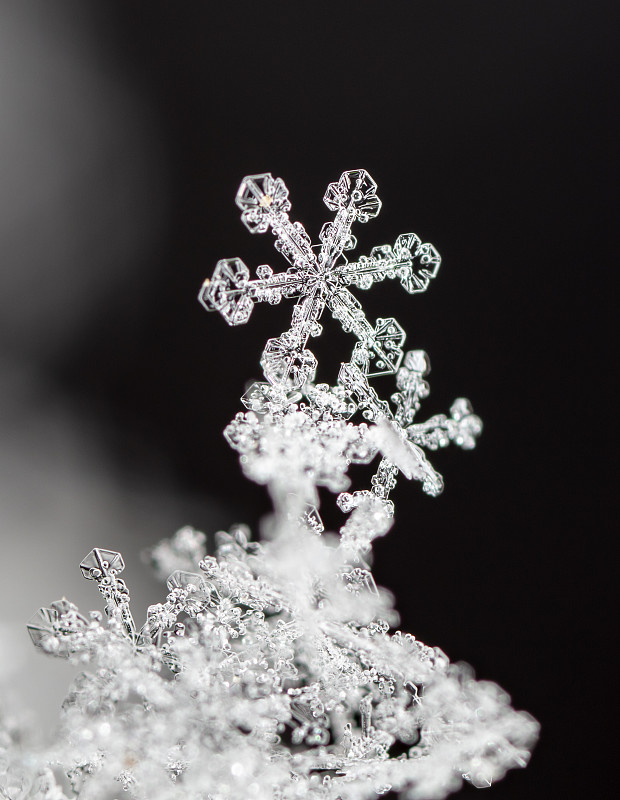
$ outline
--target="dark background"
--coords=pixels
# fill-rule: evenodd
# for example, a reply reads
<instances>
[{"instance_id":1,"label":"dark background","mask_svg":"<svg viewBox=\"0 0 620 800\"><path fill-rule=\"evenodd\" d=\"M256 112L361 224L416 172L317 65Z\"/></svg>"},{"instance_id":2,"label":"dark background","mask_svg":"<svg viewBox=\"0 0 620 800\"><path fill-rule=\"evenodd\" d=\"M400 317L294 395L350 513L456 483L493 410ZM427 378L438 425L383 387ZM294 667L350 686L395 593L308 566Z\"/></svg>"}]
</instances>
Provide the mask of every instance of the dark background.
<instances>
[{"instance_id":1,"label":"dark background","mask_svg":"<svg viewBox=\"0 0 620 800\"><path fill-rule=\"evenodd\" d=\"M486 425L478 449L470 453L447 450L431 456L447 482L443 496L432 500L402 479L395 493L397 525L376 547L376 577L395 592L404 630L474 665L480 677L497 681L543 724L541 739L528 770L512 772L492 792L493 799L608 796L603 786L613 768L604 752L611 694L611 552L608 538L614 410L609 388L616 370L611 348L615 312L613 166L617 141L618 5L565 2L395 2L147 3L110 2L31 5L20 30L46 36L51 52L77 41L96 59L100 76L126 94L113 142L100 156L92 111L76 119L74 97L52 79L41 100L69 145L64 159L94 164L75 199L75 236L85 236L74 274L44 267L28 288L43 304L47 327L4 347L33 366L49 391L86 415L110 464L120 476L138 474L194 500L192 524L210 530L213 506L223 520L255 523L269 507L262 489L246 482L220 432L238 409L246 380L260 377L258 362L265 340L287 328L292 305L257 306L247 327L230 329L218 315L207 315L194 298L219 257L241 256L249 266L285 267L269 236L250 237L233 201L242 176L266 170L285 179L293 205L292 218L301 220L314 239L329 213L321 201L325 188L346 169L365 167L377 182L384 209L376 220L355 230L361 254L411 229L438 247L444 264L427 294L410 297L393 281L356 293L371 318L394 315L408 332L407 347L428 350L433 368L422 418L446 410L455 396L468 396ZM48 342L80 275L89 312L53 347ZM352 343L326 319L326 334L317 348L331 382ZM122 253L127 268L103 286L96 277L119 264L114 245L134 223L143 243ZM46 60L35 47L33 83L46 79ZM90 238L82 232L94 217L101 222ZM99 108L95 90L80 95ZM36 316L26 301L20 316Z\"/></svg>"}]
</instances>

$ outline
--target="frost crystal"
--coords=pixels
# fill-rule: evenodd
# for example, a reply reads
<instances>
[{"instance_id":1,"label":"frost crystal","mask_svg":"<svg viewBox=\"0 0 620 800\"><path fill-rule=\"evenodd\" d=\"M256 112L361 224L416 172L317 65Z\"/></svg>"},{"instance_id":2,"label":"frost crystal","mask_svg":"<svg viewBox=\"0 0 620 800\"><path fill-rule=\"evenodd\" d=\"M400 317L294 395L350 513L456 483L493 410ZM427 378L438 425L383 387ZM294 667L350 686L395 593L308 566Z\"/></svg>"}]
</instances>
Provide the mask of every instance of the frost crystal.
<instances>
[{"instance_id":1,"label":"frost crystal","mask_svg":"<svg viewBox=\"0 0 620 800\"><path fill-rule=\"evenodd\" d=\"M442 263L437 250L413 233L400 234L393 245L381 245L352 263L343 254L357 246L351 228L354 222L366 223L378 214L381 206L372 177L364 170L353 170L328 186L323 202L336 214L334 221L326 223L319 234L321 244L314 247L302 225L289 219L290 204L284 182L268 173L245 177L235 199L242 212L242 220L252 233L273 232L276 246L292 266L276 275L268 265L259 266L256 279L251 280L249 269L239 258L219 260L212 278L205 281L199 298L207 310L218 310L230 325L246 323L256 302L279 303L283 297L297 297L289 330L267 341L261 360L266 383L254 383L241 399L249 412L237 416L224 432L230 444L241 453L245 474L260 483L275 484L289 458L304 458L305 486L296 487L311 493L314 485L324 485L335 491L347 485L346 468L350 463L368 463L380 450L383 456L369 490L392 510L388 498L399 472L422 482L423 490L432 496L441 493L444 481L429 463L421 447L436 449L453 441L463 448L472 448L482 427L467 401L461 398L452 406L450 419L441 414L424 423L414 423L414 416L430 390L424 378L430 368L428 356L422 351L402 352L406 333L394 318L380 318L373 326L366 317L361 305L347 287L368 289L377 281L396 278L411 295L425 291ZM336 386L313 383L318 361L306 345L323 331L319 321L326 307L340 324L357 339L349 360L341 365ZM397 392L391 398L397 410L378 397L368 378L396 373ZM373 430L347 422L359 410L364 418L379 425Z\"/></svg>"},{"instance_id":2,"label":"frost crystal","mask_svg":"<svg viewBox=\"0 0 620 800\"><path fill-rule=\"evenodd\" d=\"M246 323L255 302L297 296L290 330L267 342L261 361L267 382L252 385L241 399L246 408L226 427L226 439L240 453L245 474L270 488L275 513L264 523L263 542L253 542L244 525L216 534L215 552L206 554L206 536L188 527L150 550L146 556L169 590L163 601L149 607L145 624L138 628L131 613L121 554L96 548L79 565L84 577L96 584L105 602L105 614L83 615L66 599L39 610L27 626L34 644L45 653L69 659L83 668L65 702L56 744L44 754L22 756L10 732L0 731L0 759L9 778L0 780L1 797L61 800L69 789L82 800L116 797L119 789L144 800L297 800L360 800L395 790L410 798L443 798L466 781L486 787L513 767L526 765L539 725L526 713L512 710L508 696L493 683L475 680L472 670L399 630L391 594L375 584L367 559L374 539L388 533L394 510L389 496L399 473L420 481L428 494L441 492L442 481L420 448L433 450L452 442L472 449L482 426L465 399L456 400L449 413L419 424L414 418L428 391L429 358L420 349L403 354L404 332L393 318L370 324L347 285L368 288L376 279L397 278L409 293L424 292L441 263L435 249L409 233L351 264L342 253L355 247L350 225L372 219L380 209L375 183L364 170L347 172L327 189L324 202L337 214L320 232L321 245L313 247L301 224L289 220L288 192L282 180L266 174L245 178L237 196L244 223L253 232L274 231L276 246L292 266L280 275L263 265L253 281L240 259L221 260L200 295L207 308L219 310L230 324ZM358 339L334 386L314 382L316 359L306 344L321 331L319 320L325 307ZM318 510L317 486L339 492L337 503L348 516L338 535L325 532ZM369 462L381 454L370 488L349 492L348 465ZM373 375L396 374L396 392L388 404L368 383ZM63 790L51 768L61 768L69 783ZM358 411L366 421L351 421Z\"/></svg>"}]
</instances>

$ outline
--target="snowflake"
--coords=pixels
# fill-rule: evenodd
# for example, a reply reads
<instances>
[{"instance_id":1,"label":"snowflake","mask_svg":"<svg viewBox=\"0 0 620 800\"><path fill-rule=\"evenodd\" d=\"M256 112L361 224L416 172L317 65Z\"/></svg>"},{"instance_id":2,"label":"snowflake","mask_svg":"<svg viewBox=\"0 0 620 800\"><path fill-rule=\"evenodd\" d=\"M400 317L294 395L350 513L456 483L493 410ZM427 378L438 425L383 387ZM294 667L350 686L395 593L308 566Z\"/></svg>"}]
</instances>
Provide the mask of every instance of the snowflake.
<instances>
[{"instance_id":1,"label":"snowflake","mask_svg":"<svg viewBox=\"0 0 620 800\"><path fill-rule=\"evenodd\" d=\"M350 463L367 463L380 451L384 454L369 490L391 507L388 500L399 472L421 481L424 491L433 496L442 492L443 480L430 464L421 448L445 447L451 441L464 448L473 447L482 427L467 400L459 399L452 406L450 419L441 414L422 424L414 423L415 413L430 390L424 378L430 368L428 357L423 351L410 351L403 359L404 330L394 318L378 319L374 327L367 319L360 304L347 287L369 288L376 281L396 278L411 295L425 291L439 269L441 258L432 244L424 243L414 233L401 234L393 245L380 245L354 263L343 255L357 245L350 228L354 222L367 222L377 215L381 206L373 179L364 169L344 172L339 181L329 185L324 200L329 209L336 212L335 220L324 225L319 236L322 245L314 247L302 224L289 220L290 203L284 182L268 173L245 177L235 199L242 212L242 219L251 233L263 233L271 229L276 238L275 246L292 265L286 272L275 274L267 264L257 268L257 279L250 280L249 268L238 258L219 260L212 278L206 280L198 297L208 310L218 310L231 326L246 323L256 302L279 303L283 297L298 297L290 328L280 336L267 341L261 360L266 383L253 383L241 400L250 412L238 415L224 433L230 444L242 454L245 473L258 482L269 483L282 474L281 467L295 454L304 458L309 481L338 490L346 480L344 473ZM322 333L321 316L326 306L346 331L358 337L349 361L341 364L337 385L313 384L318 360L307 347L309 339ZM398 391L392 397L396 412L371 388L368 378L396 373ZM345 423L359 410L366 419L379 425L374 432ZM343 441L344 449L336 454L333 441ZM349 501L341 497L338 504L344 508ZM329 429L341 428L335 437Z\"/></svg>"},{"instance_id":2,"label":"snowflake","mask_svg":"<svg viewBox=\"0 0 620 800\"><path fill-rule=\"evenodd\" d=\"M207 553L205 535L187 526L144 554L167 588L166 597L148 608L144 625L135 625L121 553L97 547L79 565L84 577L98 586L106 611L84 614L66 598L38 611L27 626L34 645L44 653L69 660L82 669L64 703L57 738L47 750L23 750L14 725L0 721L0 796L39 800L66 800L66 780L79 800L109 800L120 789L138 800L366 800L393 790L413 800L442 799L465 781L486 787L516 766L526 766L539 726L529 714L511 709L508 695L492 682L476 681L470 667L400 631L391 593L376 584L369 565L373 541L388 532L394 519L389 495L399 473L422 482L425 492L437 495L443 484L421 448L435 450L452 442L465 449L473 448L482 426L467 400L457 399L449 411L420 424L415 417L428 392L429 357L420 349L403 353L404 331L393 318L370 325L347 285L367 288L376 280L397 277L410 293L424 291L440 265L436 250L409 233L350 264L342 254L355 245L350 225L374 218L380 207L375 184L364 170L348 172L327 189L325 201L337 216L321 230L321 245L315 250L300 223L290 223L285 183L266 174L245 178L236 199L251 232L274 231L277 247L293 266L279 276L263 265L254 281L239 258L221 261L200 295L207 308L219 310L231 325L247 321L254 302L298 296L290 330L266 344L261 362L267 382L253 384L241 399L246 408L225 429L226 440L239 452L246 475L269 488L275 512L263 522L261 542L254 542L243 524L215 534L215 552ZM319 320L325 307L358 338L349 361L342 363L336 385L314 383L316 360L306 343L321 330ZM338 492L337 504L348 516L338 535L326 531L318 510L318 486ZM381 458L370 488L350 491L349 465L371 462L380 452ZM379 398L368 378L395 373L397 390L389 402ZM365 421L351 422L357 411Z\"/></svg>"}]
</instances>

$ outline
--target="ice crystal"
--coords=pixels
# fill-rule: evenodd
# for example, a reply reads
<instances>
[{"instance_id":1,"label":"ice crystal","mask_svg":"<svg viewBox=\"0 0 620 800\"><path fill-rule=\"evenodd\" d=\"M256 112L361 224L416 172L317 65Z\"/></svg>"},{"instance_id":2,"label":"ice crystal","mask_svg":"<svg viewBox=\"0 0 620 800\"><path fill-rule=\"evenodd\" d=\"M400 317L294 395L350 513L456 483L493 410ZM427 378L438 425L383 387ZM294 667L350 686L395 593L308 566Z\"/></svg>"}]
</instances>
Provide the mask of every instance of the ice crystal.
<instances>
[{"instance_id":1,"label":"ice crystal","mask_svg":"<svg viewBox=\"0 0 620 800\"><path fill-rule=\"evenodd\" d=\"M470 666L450 663L444 653L397 629L398 619L390 593L375 584L367 559L374 539L388 533L394 510L388 496L399 473L420 481L429 494L438 494L443 484L421 448L433 450L452 442L471 449L482 427L466 400L456 400L449 413L418 424L414 417L427 393L428 356L420 349L403 354L404 332L393 318L370 325L347 285L367 288L376 280L397 277L409 293L424 291L440 265L436 250L409 233L350 264L342 254L355 245L350 224L370 220L380 209L375 184L365 171L348 172L328 188L324 201L337 216L321 230L321 245L314 249L302 226L289 220L288 192L283 182L266 174L245 178L236 199L251 232L274 231L277 247L293 266L281 275L262 265L254 281L239 258L219 262L200 299L234 325L247 321L255 302L297 295L290 331L267 342L261 362L267 382L252 385L241 400L247 408L226 427L226 439L240 453L245 474L268 487L275 505L258 543L243 525L216 534L214 551L207 554L205 535L186 527L145 554L169 590L162 602L150 606L141 628L133 620L121 553L96 547L80 564L81 573L99 588L106 610L85 615L66 599L39 610L27 626L34 644L47 654L68 659L83 668L65 702L55 745L43 753L22 755L11 731L0 730L0 758L8 776L0 786L3 797L62 800L68 790L82 800L116 797L119 789L144 800L298 800L363 800L394 790L410 798L443 798L466 781L486 787L513 767L526 765L539 727L527 713L512 710L508 696L494 683L475 680ZM307 348L308 338L320 334L320 316L325 307L358 339L350 358L342 364L336 385L314 384L315 357ZM318 510L317 486L338 492L338 506L349 515L338 535L325 531ZM369 462L381 454L370 488L349 491L348 465ZM396 373L396 391L389 406L368 383L371 375ZM69 781L63 790L52 767ZM352 420L358 411L366 421Z\"/></svg>"},{"instance_id":2,"label":"ice crystal","mask_svg":"<svg viewBox=\"0 0 620 800\"><path fill-rule=\"evenodd\" d=\"M352 170L328 186L323 202L337 215L319 233L320 245L314 247L302 224L289 219L291 205L284 182L268 173L245 177L235 198L244 222L252 234L273 231L276 247L292 265L284 272L276 273L267 265L258 266L256 279L250 279L250 271L239 257L218 261L212 278L206 280L199 297L207 310L218 310L231 326L247 322L256 302L279 303L284 297L297 297L289 330L267 342L260 362L267 382L253 384L241 400L250 411L238 415L224 432L230 444L242 454L242 463L248 476L264 484L274 480L290 457L304 457L309 486L324 485L336 490L346 484L346 467L351 463L370 461L379 450L384 456L372 481L371 492L387 503L399 472L421 481L425 492L434 496L442 492L443 480L427 460L421 447L436 449L453 441L464 449L473 447L482 425L465 399L456 400L449 418L439 415L424 423L414 423L414 417L430 388L424 378L431 366L424 351L403 352L405 332L394 318L381 318L371 325L349 286L368 290L375 282L396 278L411 295L425 291L442 263L437 250L413 233L400 234L393 245L381 245L352 263L343 255L357 246L351 228L354 222L364 223L376 217L381 207L374 181L365 170ZM313 383L318 360L307 347L309 339L323 332L319 321L326 306L345 331L358 338L348 361L341 364L336 386ZM397 392L391 397L395 411L370 386L369 377L396 374ZM359 410L366 420L381 424L374 437L365 426L347 422Z\"/></svg>"}]
</instances>

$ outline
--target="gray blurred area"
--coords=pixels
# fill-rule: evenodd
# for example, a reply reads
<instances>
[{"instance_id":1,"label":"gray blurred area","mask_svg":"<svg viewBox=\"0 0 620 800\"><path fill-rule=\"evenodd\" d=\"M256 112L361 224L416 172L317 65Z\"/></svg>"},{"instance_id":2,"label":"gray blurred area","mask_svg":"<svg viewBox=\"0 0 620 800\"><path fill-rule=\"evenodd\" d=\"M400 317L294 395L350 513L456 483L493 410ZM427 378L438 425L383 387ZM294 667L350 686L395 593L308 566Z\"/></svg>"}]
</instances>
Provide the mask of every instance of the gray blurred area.
<instances>
[{"instance_id":1,"label":"gray blurred area","mask_svg":"<svg viewBox=\"0 0 620 800\"><path fill-rule=\"evenodd\" d=\"M82 580L77 564L94 545L122 550L127 564L126 576L139 623L148 605L164 594L139 558L141 549L189 522L197 508L216 525L218 512L205 513L205 503L183 495L166 476L165 459L145 476L126 469L120 474L105 445L108 424L63 389L54 378L54 367L78 341L95 316L120 305L126 286L149 281L149 272L166 230L165 168L157 124L146 101L108 47L104 29L92 4L2 2L0 8L0 492L1 577L0 581L1 671L9 675L14 694L51 724L69 681L70 667L34 653L24 627L33 611L65 594L85 611L102 605L94 587ZM153 442L153 461L158 461L157 442Z\"/></svg>"}]
</instances>

